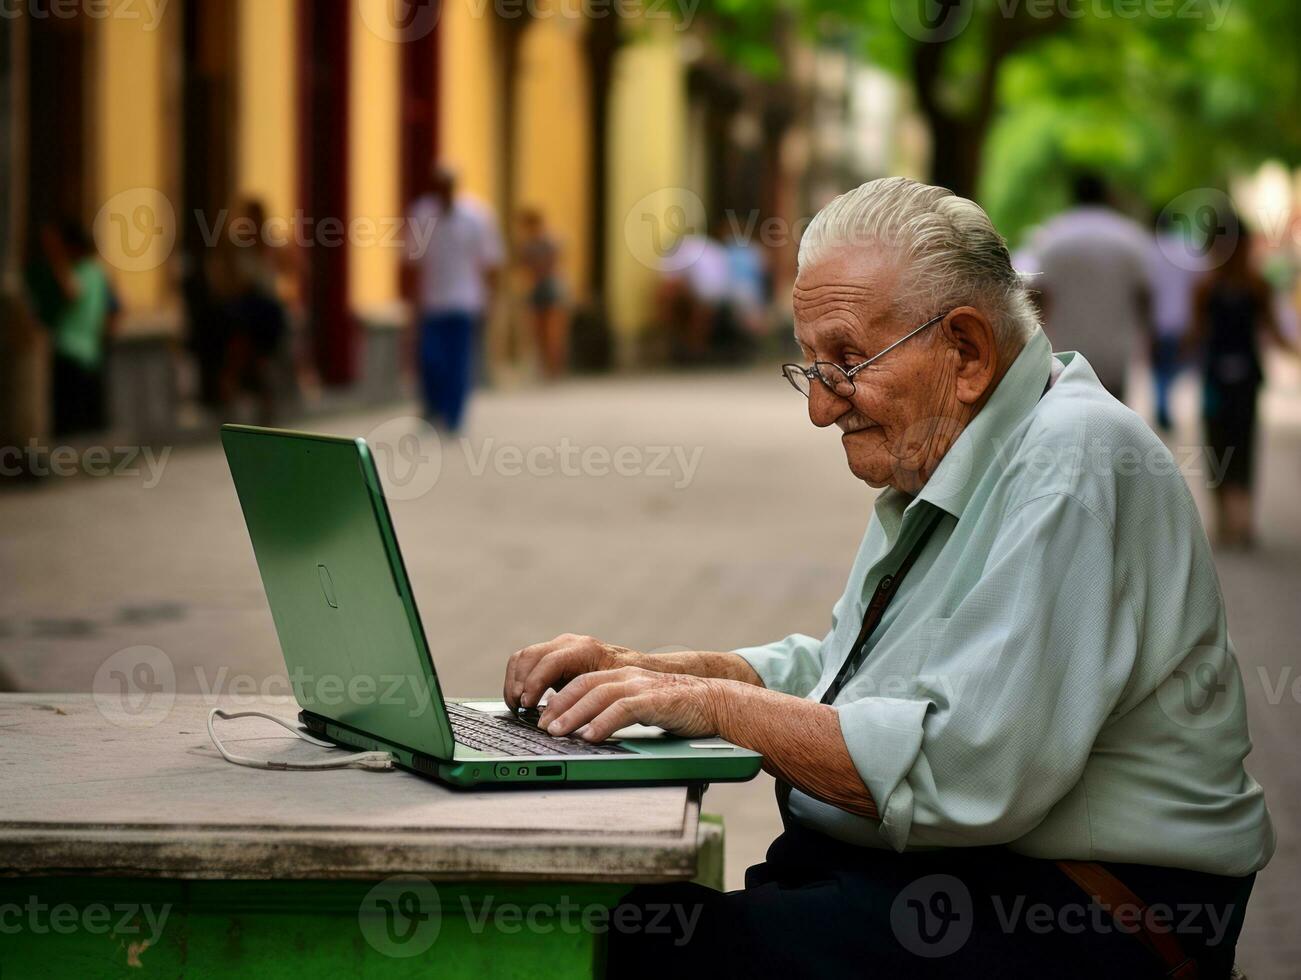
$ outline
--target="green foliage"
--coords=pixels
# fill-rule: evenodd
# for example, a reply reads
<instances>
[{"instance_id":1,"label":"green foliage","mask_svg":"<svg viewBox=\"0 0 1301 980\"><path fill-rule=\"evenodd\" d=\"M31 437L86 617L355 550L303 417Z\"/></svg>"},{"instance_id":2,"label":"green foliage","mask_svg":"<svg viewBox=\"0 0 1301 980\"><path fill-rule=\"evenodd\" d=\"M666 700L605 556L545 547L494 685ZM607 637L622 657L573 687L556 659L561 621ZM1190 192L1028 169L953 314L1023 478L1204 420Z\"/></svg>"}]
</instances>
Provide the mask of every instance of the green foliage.
<instances>
[{"instance_id":1,"label":"green foliage","mask_svg":"<svg viewBox=\"0 0 1301 980\"><path fill-rule=\"evenodd\" d=\"M933 113L975 121L983 145L976 194L1013 239L1065 203L1070 174L1084 168L1103 172L1134 211L1155 210L1190 188L1224 186L1228 177L1274 157L1292 166L1301 165L1301 4L1294 0L960 0L965 29L941 43L939 72L930 88ZM917 46L921 43L902 30L894 15L909 4L936 0L705 0L706 9L727 31L719 50L745 66L770 76L782 68L772 45L778 25L787 21L811 38L851 38L867 59L918 88ZM986 75L992 77L992 112L981 116L981 94Z\"/></svg>"},{"instance_id":2,"label":"green foliage","mask_svg":"<svg viewBox=\"0 0 1301 980\"><path fill-rule=\"evenodd\" d=\"M1082 19L1066 31L1008 59L1000 72L997 114L985 147L980 196L998 223L1014 237L1064 202L1066 181L1072 171L1088 167L1107 175L1134 211L1157 210L1178 195L1198 187L1225 187L1229 176L1276 157L1292 165L1301 164L1301 135L1298 131L1301 89L1295 43L1301 29L1297 4L1277 5L1265 0L1235 0L1218 26L1207 3L1202 18Z\"/></svg>"},{"instance_id":3,"label":"green foliage","mask_svg":"<svg viewBox=\"0 0 1301 980\"><path fill-rule=\"evenodd\" d=\"M784 5L766 0L705 0L701 7L711 23L711 41L720 55L730 62L761 78L772 78L780 75L783 65L777 46L781 23L790 15Z\"/></svg>"}]
</instances>

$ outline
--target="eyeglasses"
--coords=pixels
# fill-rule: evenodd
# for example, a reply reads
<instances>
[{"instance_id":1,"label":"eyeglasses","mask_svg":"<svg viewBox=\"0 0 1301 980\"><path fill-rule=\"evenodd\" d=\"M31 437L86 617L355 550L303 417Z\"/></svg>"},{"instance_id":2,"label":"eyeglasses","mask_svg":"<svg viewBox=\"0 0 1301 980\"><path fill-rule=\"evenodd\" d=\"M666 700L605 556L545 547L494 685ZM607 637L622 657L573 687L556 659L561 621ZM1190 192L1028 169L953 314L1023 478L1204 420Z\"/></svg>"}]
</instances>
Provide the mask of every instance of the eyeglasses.
<instances>
[{"instance_id":1,"label":"eyeglasses","mask_svg":"<svg viewBox=\"0 0 1301 980\"><path fill-rule=\"evenodd\" d=\"M917 327L869 359L848 369L832 362L819 361L808 367L792 363L784 364L781 369L783 375L793 387L808 399L813 380L819 380L837 397L847 399L852 397L856 390L854 379L859 372L925 329L943 320L949 313L943 313Z\"/></svg>"}]
</instances>

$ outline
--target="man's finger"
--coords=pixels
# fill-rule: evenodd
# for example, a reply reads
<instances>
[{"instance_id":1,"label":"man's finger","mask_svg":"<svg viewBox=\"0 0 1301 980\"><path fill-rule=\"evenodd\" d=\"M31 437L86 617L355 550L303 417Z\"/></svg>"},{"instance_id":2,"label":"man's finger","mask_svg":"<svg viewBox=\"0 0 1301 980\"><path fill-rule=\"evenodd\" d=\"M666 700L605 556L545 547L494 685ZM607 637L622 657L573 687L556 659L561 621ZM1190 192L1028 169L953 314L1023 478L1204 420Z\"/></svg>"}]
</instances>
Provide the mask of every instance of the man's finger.
<instances>
[{"instance_id":1,"label":"man's finger","mask_svg":"<svg viewBox=\"0 0 1301 980\"><path fill-rule=\"evenodd\" d=\"M513 711L517 706L514 702L516 686L515 681L515 676L522 651L518 651L509 657L503 682L503 699Z\"/></svg>"},{"instance_id":2,"label":"man's finger","mask_svg":"<svg viewBox=\"0 0 1301 980\"><path fill-rule=\"evenodd\" d=\"M651 705L651 700L645 693L622 698L612 703L589 722L580 734L583 739L592 743L596 743L604 741L621 729L633 723L654 721L644 715Z\"/></svg>"},{"instance_id":3,"label":"man's finger","mask_svg":"<svg viewBox=\"0 0 1301 980\"><path fill-rule=\"evenodd\" d=\"M543 693L550 687L561 688L563 682L584 674L590 661L588 653L579 642L571 642L553 649L534 661L526 674L518 675L519 701L525 707L536 707Z\"/></svg>"},{"instance_id":4,"label":"man's finger","mask_svg":"<svg viewBox=\"0 0 1301 980\"><path fill-rule=\"evenodd\" d=\"M616 668L604 670L581 673L551 696L539 719L539 727L544 728L597 685L630 680L634 675L629 668Z\"/></svg>"},{"instance_id":5,"label":"man's finger","mask_svg":"<svg viewBox=\"0 0 1301 980\"><path fill-rule=\"evenodd\" d=\"M512 709L518 707L518 699L520 688L520 682L528 662L525 658L531 656L531 652L539 645L534 645L519 650L512 654L508 660L503 686L503 698Z\"/></svg>"},{"instance_id":6,"label":"man's finger","mask_svg":"<svg viewBox=\"0 0 1301 980\"><path fill-rule=\"evenodd\" d=\"M637 691L632 681L620 678L594 684L569 707L553 717L546 725L546 731L553 735L562 735L569 734L599 715L613 702L632 695Z\"/></svg>"},{"instance_id":7,"label":"man's finger","mask_svg":"<svg viewBox=\"0 0 1301 980\"><path fill-rule=\"evenodd\" d=\"M545 729L595 687L617 681L621 679L617 671L598 671L581 674L551 696L539 718L539 727Z\"/></svg>"},{"instance_id":8,"label":"man's finger","mask_svg":"<svg viewBox=\"0 0 1301 980\"><path fill-rule=\"evenodd\" d=\"M519 707L519 698L523 690L523 682L535 662L568 639L566 634L543 643L533 644L518 651L509 658L503 692L505 702L513 709Z\"/></svg>"}]
</instances>

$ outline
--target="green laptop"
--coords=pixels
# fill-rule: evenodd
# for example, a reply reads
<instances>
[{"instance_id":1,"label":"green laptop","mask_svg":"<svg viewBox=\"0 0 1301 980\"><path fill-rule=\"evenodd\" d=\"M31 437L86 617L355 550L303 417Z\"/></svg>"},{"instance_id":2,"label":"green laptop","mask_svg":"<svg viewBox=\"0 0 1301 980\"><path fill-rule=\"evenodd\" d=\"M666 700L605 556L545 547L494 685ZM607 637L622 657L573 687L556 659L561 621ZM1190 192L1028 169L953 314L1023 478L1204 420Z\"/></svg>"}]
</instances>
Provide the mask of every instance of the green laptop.
<instances>
[{"instance_id":1,"label":"green laptop","mask_svg":"<svg viewBox=\"0 0 1301 980\"><path fill-rule=\"evenodd\" d=\"M415 603L374 459L364 440L226 424L221 437L305 729L313 734L351 748L388 751L402 767L456 786L542 782L628 784L740 781L755 777L762 762L760 755L717 738L683 739L654 728L625 729L607 742L593 745L575 737L553 737L534 726L535 716L512 713L500 700L446 700L442 696L429 643Z\"/></svg>"}]
</instances>

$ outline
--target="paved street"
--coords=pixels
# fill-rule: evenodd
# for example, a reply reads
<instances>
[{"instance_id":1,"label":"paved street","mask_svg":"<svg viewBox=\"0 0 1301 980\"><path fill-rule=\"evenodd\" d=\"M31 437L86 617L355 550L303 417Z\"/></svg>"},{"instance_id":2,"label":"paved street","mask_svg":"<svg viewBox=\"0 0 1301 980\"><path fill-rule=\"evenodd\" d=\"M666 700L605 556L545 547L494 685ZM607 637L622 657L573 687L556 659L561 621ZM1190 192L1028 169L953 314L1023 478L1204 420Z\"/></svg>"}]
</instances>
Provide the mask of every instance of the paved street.
<instances>
[{"instance_id":1,"label":"paved street","mask_svg":"<svg viewBox=\"0 0 1301 980\"><path fill-rule=\"evenodd\" d=\"M587 632L634 647L727 649L802 631L821 635L868 516L873 495L849 476L835 434L811 430L798 397L768 368L761 373L608 379L488 393L475 404L465 441L441 443L436 484L428 486L434 467L385 475L406 480L392 506L422 613L450 694L497 692L504 658L522 645L565 631ZM0 490L0 670L22 691L88 691L104 658L131 645L156 645L171 659L179 692L239 691L282 676L280 653L223 456L216 443L174 450L155 475L143 460L113 476L51 478L34 487ZM1295 927L1295 883L1301 875L1301 768L1297 764L1301 719L1298 643L1301 632L1301 381L1284 373L1265 404L1268 432L1261 483L1264 548L1252 555L1223 555L1220 567L1250 704L1255 746L1249 765L1266 789L1279 834L1279 854L1258 883L1239 959L1254 978L1300 976L1301 937ZM727 820L729 882L734 888L779 828L769 778L710 790L705 804ZM352 435L408 426L393 412L320 421L313 428ZM1176 444L1195 445L1191 384L1180 393L1184 425Z\"/></svg>"}]
</instances>

